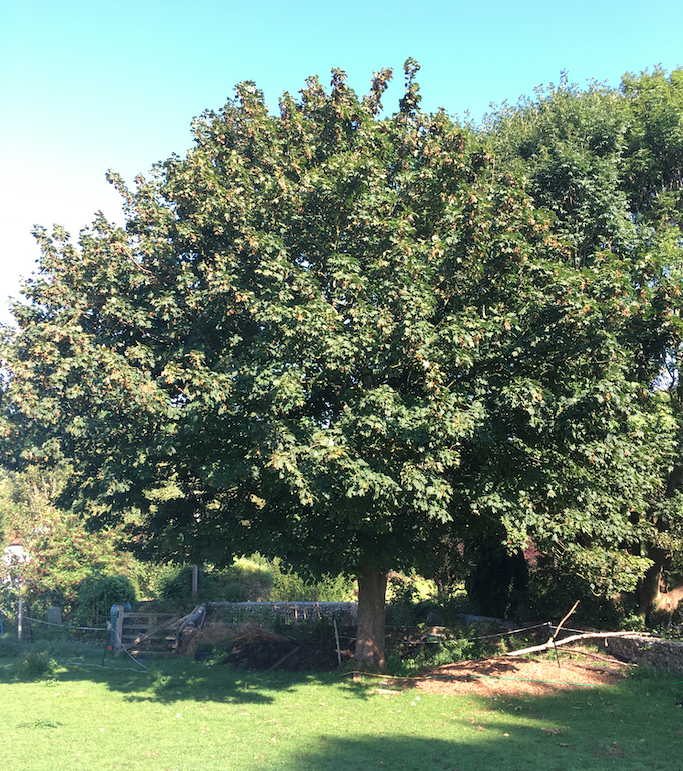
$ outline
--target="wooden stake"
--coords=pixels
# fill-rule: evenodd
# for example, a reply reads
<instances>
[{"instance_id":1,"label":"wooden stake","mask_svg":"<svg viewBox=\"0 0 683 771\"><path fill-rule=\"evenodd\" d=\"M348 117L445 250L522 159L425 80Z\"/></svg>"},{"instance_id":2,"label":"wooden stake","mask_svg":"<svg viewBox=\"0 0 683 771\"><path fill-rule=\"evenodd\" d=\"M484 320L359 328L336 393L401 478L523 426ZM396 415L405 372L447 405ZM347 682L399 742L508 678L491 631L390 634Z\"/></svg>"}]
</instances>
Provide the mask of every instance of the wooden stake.
<instances>
[{"instance_id":1,"label":"wooden stake","mask_svg":"<svg viewBox=\"0 0 683 771\"><path fill-rule=\"evenodd\" d=\"M337 651L338 660L338 664L341 665L341 659L340 644L336 619L333 618L333 623L335 635Z\"/></svg>"},{"instance_id":2,"label":"wooden stake","mask_svg":"<svg viewBox=\"0 0 683 771\"><path fill-rule=\"evenodd\" d=\"M273 671L275 670L295 653L299 650L300 646L296 646L273 665L269 667L266 671Z\"/></svg>"},{"instance_id":3,"label":"wooden stake","mask_svg":"<svg viewBox=\"0 0 683 771\"><path fill-rule=\"evenodd\" d=\"M194 599L198 596L198 565L192 565L192 573L191 594Z\"/></svg>"}]
</instances>

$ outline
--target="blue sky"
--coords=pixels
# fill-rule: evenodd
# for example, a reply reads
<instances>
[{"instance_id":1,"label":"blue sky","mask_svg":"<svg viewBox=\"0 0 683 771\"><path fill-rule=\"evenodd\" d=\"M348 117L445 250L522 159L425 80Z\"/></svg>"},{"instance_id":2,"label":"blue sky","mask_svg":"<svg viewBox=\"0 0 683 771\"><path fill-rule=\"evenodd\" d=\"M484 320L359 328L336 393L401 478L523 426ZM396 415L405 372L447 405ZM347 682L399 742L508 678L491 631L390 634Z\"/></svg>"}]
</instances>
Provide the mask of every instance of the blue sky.
<instances>
[{"instance_id":1,"label":"blue sky","mask_svg":"<svg viewBox=\"0 0 683 771\"><path fill-rule=\"evenodd\" d=\"M265 92L267 103L275 108L282 91L298 92L307 76L317 73L326 85L331 67L346 69L352 87L365 94L374 69L394 67L395 81L384 102L390 112L400 97L403 61L410 55L422 63L419 79L425 109L443 108L460 116L467 110L478 120L492 102L515 101L538 85L558 81L562 70L567 70L571 81L583 84L591 77L617 86L623 72L637 72L660 63L668 70L683 65L683 1L661 0L652 6L631 0L581 0L551 4L544 0L482 0L477 4L460 0L380 3L352 0L338 4L294 1L142 0L60 0L0 0L0 234L0 322L10 323L7 296L19 294L19 278L33 272L38 252L30 233L33 223L66 225L74 237L99 209L113 220L123 222L118 196L103 178L108 167L120 172L128 182L174 152L183 154L191 144L190 120L207 108L221 108L236 82L253 79Z\"/></svg>"}]
</instances>

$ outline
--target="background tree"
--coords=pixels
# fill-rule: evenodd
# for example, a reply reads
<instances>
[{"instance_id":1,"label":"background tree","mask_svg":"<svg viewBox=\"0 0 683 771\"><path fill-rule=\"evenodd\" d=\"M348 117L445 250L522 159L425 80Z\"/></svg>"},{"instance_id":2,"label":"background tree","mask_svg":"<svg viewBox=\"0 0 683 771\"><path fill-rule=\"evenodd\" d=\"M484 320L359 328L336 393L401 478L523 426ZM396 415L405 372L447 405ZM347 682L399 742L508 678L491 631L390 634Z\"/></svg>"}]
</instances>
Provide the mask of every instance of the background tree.
<instances>
[{"instance_id":1,"label":"background tree","mask_svg":"<svg viewBox=\"0 0 683 771\"><path fill-rule=\"evenodd\" d=\"M629 485L628 476L641 473L632 461L635 452L650 478L644 494L628 516L640 525L631 531L613 532L614 546L650 561L650 567L639 578L636 595L639 614L645 616L653 606L675 606L683 591L668 592L664 571L681 542L681 431L678 374L680 367L681 196L680 183L683 164L683 72L625 75L620 91L593 82L584 92L563 78L559 86L537 91L536 97L497 111L484 126L502 168L512 169L524 179L535 202L553 213L552 231L568 245L564 264L583 270L588 280L596 280L606 264L614 265L620 276L613 289L620 298L614 310L622 324L611 323L620 355L620 380L632 396L622 403L626 420L621 429L610 428L615 450L601 466L612 485ZM589 528L582 524L575 539L559 538L561 546L545 545L555 571L564 560L565 570L586 577L593 591L602 584L604 594L617 591L612 576L621 572L620 561L604 562L588 529L599 519L591 515ZM602 380L603 397L614 398L614 383ZM612 493L602 507L628 499ZM567 559L568 544L573 555Z\"/></svg>"},{"instance_id":2,"label":"background tree","mask_svg":"<svg viewBox=\"0 0 683 771\"><path fill-rule=\"evenodd\" d=\"M0 480L0 510L6 540L19 536L29 560L13 569L13 575L20 575L29 587L28 598L33 601L61 605L68 613L74 609L82 585L86 579L96 580L104 576L127 576L133 574L133 557L126 549L126 538L121 526L93 532L86 519L73 512L59 508L56 503L70 475L70 468L64 467L48 470L31 465L21 472L3 470Z\"/></svg>"}]
</instances>

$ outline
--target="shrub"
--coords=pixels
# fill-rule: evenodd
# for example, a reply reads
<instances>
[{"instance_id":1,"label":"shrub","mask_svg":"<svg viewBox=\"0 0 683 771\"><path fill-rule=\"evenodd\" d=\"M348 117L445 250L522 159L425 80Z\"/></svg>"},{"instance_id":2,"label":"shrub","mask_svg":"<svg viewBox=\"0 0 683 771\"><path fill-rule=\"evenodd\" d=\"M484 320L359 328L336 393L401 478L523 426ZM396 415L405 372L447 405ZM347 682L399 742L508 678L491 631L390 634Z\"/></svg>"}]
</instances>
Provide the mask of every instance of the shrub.
<instances>
[{"instance_id":1,"label":"shrub","mask_svg":"<svg viewBox=\"0 0 683 771\"><path fill-rule=\"evenodd\" d=\"M81 583L93 573L108 573L127 574L130 556L119 550L122 536L119 528L107 531L89 532L81 519L74 514L62 513L56 515L45 530L34 535L27 546L32 561L26 564L24 575L31 588L27 599L61 606L68 614L75 605Z\"/></svg>"},{"instance_id":2,"label":"shrub","mask_svg":"<svg viewBox=\"0 0 683 771\"><path fill-rule=\"evenodd\" d=\"M273 561L274 581L270 599L275 602L286 601L339 602L354 601L354 580L343 574L334 575L330 574L323 575L320 579L312 579L308 581L291 569L283 570L280 565L277 559Z\"/></svg>"},{"instance_id":3,"label":"shrub","mask_svg":"<svg viewBox=\"0 0 683 771\"><path fill-rule=\"evenodd\" d=\"M52 659L47 651L37 652L31 651L24 654L23 660L20 666L20 670L23 675L28 677L35 678L52 675L57 663Z\"/></svg>"},{"instance_id":4,"label":"shrub","mask_svg":"<svg viewBox=\"0 0 683 771\"><path fill-rule=\"evenodd\" d=\"M192 596L192 565L166 565L162 572L157 587L157 599L166 604L171 604L175 606L188 605L196 601ZM214 601L219 598L218 584L217 577L205 569L201 568L198 573L199 601Z\"/></svg>"},{"instance_id":5,"label":"shrub","mask_svg":"<svg viewBox=\"0 0 683 771\"><path fill-rule=\"evenodd\" d=\"M17 656L20 651L21 644L17 637L13 636L9 636L5 634L0 639L0 658L11 657Z\"/></svg>"},{"instance_id":6,"label":"shrub","mask_svg":"<svg viewBox=\"0 0 683 771\"><path fill-rule=\"evenodd\" d=\"M95 626L95 616L108 616L112 605L129 603L133 605L137 600L135 589L130 580L124 576L92 574L83 581L79 589L74 617L74 621L78 624Z\"/></svg>"},{"instance_id":7,"label":"shrub","mask_svg":"<svg viewBox=\"0 0 683 771\"><path fill-rule=\"evenodd\" d=\"M239 583L243 584L246 589L246 597L242 600L231 600L227 597L224 598L229 601L266 601L270 598L275 578L275 570L274 565L257 553L247 557L235 558L233 565L225 570L226 587Z\"/></svg>"},{"instance_id":8,"label":"shrub","mask_svg":"<svg viewBox=\"0 0 683 771\"><path fill-rule=\"evenodd\" d=\"M233 581L226 584L223 591L224 600L228 602L244 602L249 600L249 590L245 584L238 581Z\"/></svg>"}]
</instances>

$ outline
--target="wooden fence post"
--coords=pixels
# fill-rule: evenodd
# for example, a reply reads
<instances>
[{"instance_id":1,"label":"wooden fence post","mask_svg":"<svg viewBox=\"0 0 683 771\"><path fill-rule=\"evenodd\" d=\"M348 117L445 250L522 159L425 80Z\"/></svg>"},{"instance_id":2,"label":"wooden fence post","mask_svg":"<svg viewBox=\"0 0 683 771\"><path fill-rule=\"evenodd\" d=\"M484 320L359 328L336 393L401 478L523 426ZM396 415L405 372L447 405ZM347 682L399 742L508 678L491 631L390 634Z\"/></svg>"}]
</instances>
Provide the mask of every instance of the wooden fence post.
<instances>
[{"instance_id":1,"label":"wooden fence post","mask_svg":"<svg viewBox=\"0 0 683 771\"><path fill-rule=\"evenodd\" d=\"M122 652L123 648L122 639L123 631L124 611L122 606L117 607L117 614L115 628L114 653L117 654Z\"/></svg>"},{"instance_id":2,"label":"wooden fence post","mask_svg":"<svg viewBox=\"0 0 683 771\"><path fill-rule=\"evenodd\" d=\"M191 590L193 598L196 598L198 594L198 565L192 565L192 588Z\"/></svg>"}]
</instances>

